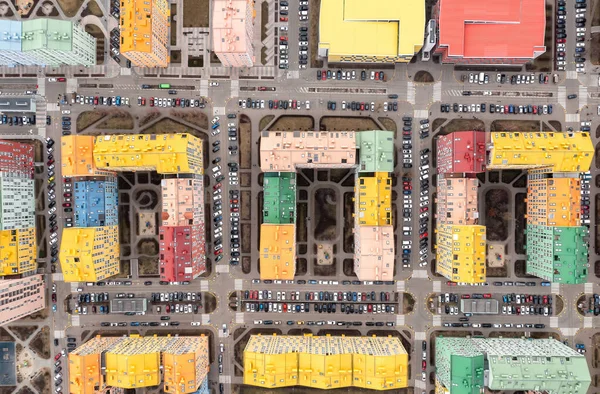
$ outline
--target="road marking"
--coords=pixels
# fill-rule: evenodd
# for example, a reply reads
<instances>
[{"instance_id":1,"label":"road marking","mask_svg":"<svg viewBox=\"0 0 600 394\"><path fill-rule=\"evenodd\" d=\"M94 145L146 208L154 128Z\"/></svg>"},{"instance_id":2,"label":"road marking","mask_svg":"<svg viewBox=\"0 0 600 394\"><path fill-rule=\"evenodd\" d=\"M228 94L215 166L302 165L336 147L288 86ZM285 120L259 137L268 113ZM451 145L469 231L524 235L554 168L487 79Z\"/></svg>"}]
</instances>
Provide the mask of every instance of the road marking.
<instances>
[{"instance_id":1,"label":"road marking","mask_svg":"<svg viewBox=\"0 0 600 394\"><path fill-rule=\"evenodd\" d=\"M239 290L238 291L243 289L243 279L235 279L234 283L235 289L235 290Z\"/></svg>"},{"instance_id":2,"label":"road marking","mask_svg":"<svg viewBox=\"0 0 600 394\"><path fill-rule=\"evenodd\" d=\"M441 315L433 315L432 324L432 325L436 327L440 327L442 325L441 320Z\"/></svg>"},{"instance_id":3,"label":"road marking","mask_svg":"<svg viewBox=\"0 0 600 394\"><path fill-rule=\"evenodd\" d=\"M594 284L589 282L588 282L584 284L584 292L587 294L592 294L593 292L593 288Z\"/></svg>"},{"instance_id":4,"label":"road marking","mask_svg":"<svg viewBox=\"0 0 600 394\"><path fill-rule=\"evenodd\" d=\"M239 312L235 314L235 320L236 324L244 324L244 313L239 313Z\"/></svg>"},{"instance_id":5,"label":"road marking","mask_svg":"<svg viewBox=\"0 0 600 394\"><path fill-rule=\"evenodd\" d=\"M433 101L441 101L442 99L442 83L440 80L433 85Z\"/></svg>"},{"instance_id":6,"label":"road marking","mask_svg":"<svg viewBox=\"0 0 600 394\"><path fill-rule=\"evenodd\" d=\"M229 273L229 264L218 264L216 267L216 272L219 273Z\"/></svg>"},{"instance_id":7,"label":"road marking","mask_svg":"<svg viewBox=\"0 0 600 394\"><path fill-rule=\"evenodd\" d=\"M551 292L554 294L559 294L560 288L560 284L558 283L552 283L551 286Z\"/></svg>"},{"instance_id":8,"label":"road marking","mask_svg":"<svg viewBox=\"0 0 600 394\"><path fill-rule=\"evenodd\" d=\"M204 97L208 97L208 80L206 79L202 79L200 82L200 96Z\"/></svg>"},{"instance_id":9,"label":"road marking","mask_svg":"<svg viewBox=\"0 0 600 394\"><path fill-rule=\"evenodd\" d=\"M558 89L558 103L565 108L566 108L566 87L564 86L559 86Z\"/></svg>"},{"instance_id":10,"label":"road marking","mask_svg":"<svg viewBox=\"0 0 600 394\"><path fill-rule=\"evenodd\" d=\"M230 384L231 382L231 376L229 375L220 375L219 378L219 383Z\"/></svg>"},{"instance_id":11,"label":"road marking","mask_svg":"<svg viewBox=\"0 0 600 394\"><path fill-rule=\"evenodd\" d=\"M580 114L566 114L565 117L565 121L568 123L579 123L580 121Z\"/></svg>"},{"instance_id":12,"label":"road marking","mask_svg":"<svg viewBox=\"0 0 600 394\"><path fill-rule=\"evenodd\" d=\"M415 387L422 389L425 389L426 387L426 382L423 382L419 377L419 379L415 379Z\"/></svg>"},{"instance_id":13,"label":"road marking","mask_svg":"<svg viewBox=\"0 0 600 394\"><path fill-rule=\"evenodd\" d=\"M58 339L66 337L65 336L65 331L63 330L55 330L54 333L54 338L58 338Z\"/></svg>"},{"instance_id":14,"label":"road marking","mask_svg":"<svg viewBox=\"0 0 600 394\"><path fill-rule=\"evenodd\" d=\"M204 292L209 291L209 284L208 280L201 280L200 283L200 290Z\"/></svg>"},{"instance_id":15,"label":"road marking","mask_svg":"<svg viewBox=\"0 0 600 394\"><path fill-rule=\"evenodd\" d=\"M404 326L405 324L405 315L397 315L396 318L396 326Z\"/></svg>"},{"instance_id":16,"label":"road marking","mask_svg":"<svg viewBox=\"0 0 600 394\"><path fill-rule=\"evenodd\" d=\"M239 80L232 80L231 83L231 97L238 97L239 95Z\"/></svg>"},{"instance_id":17,"label":"road marking","mask_svg":"<svg viewBox=\"0 0 600 394\"><path fill-rule=\"evenodd\" d=\"M584 317L584 328L592 328L593 326L593 321L592 317Z\"/></svg>"},{"instance_id":18,"label":"road marking","mask_svg":"<svg viewBox=\"0 0 600 394\"><path fill-rule=\"evenodd\" d=\"M433 292L441 292L441 281L438 280L433 282Z\"/></svg>"},{"instance_id":19,"label":"road marking","mask_svg":"<svg viewBox=\"0 0 600 394\"><path fill-rule=\"evenodd\" d=\"M558 328L558 317L550 317L550 327L553 328Z\"/></svg>"},{"instance_id":20,"label":"road marking","mask_svg":"<svg viewBox=\"0 0 600 394\"><path fill-rule=\"evenodd\" d=\"M428 278L427 270L415 270L414 269L412 278Z\"/></svg>"},{"instance_id":21,"label":"road marking","mask_svg":"<svg viewBox=\"0 0 600 394\"><path fill-rule=\"evenodd\" d=\"M71 282L70 284L71 288L71 292L76 293L79 286L79 282Z\"/></svg>"},{"instance_id":22,"label":"road marking","mask_svg":"<svg viewBox=\"0 0 600 394\"><path fill-rule=\"evenodd\" d=\"M37 94L41 96L45 96L45 78L38 78L37 81L38 88L37 89Z\"/></svg>"},{"instance_id":23,"label":"road marking","mask_svg":"<svg viewBox=\"0 0 600 394\"><path fill-rule=\"evenodd\" d=\"M567 71L566 76L567 79L576 79L578 78L577 73L576 71Z\"/></svg>"},{"instance_id":24,"label":"road marking","mask_svg":"<svg viewBox=\"0 0 600 394\"><path fill-rule=\"evenodd\" d=\"M202 325L208 325L210 322L210 315L208 314L202 314L201 318L202 322Z\"/></svg>"},{"instance_id":25,"label":"road marking","mask_svg":"<svg viewBox=\"0 0 600 394\"><path fill-rule=\"evenodd\" d=\"M418 331L420 332L415 332L415 340L426 340L426 332L424 332Z\"/></svg>"},{"instance_id":26,"label":"road marking","mask_svg":"<svg viewBox=\"0 0 600 394\"><path fill-rule=\"evenodd\" d=\"M80 316L78 315L71 315L71 326L75 326L76 327L80 326Z\"/></svg>"},{"instance_id":27,"label":"road marking","mask_svg":"<svg viewBox=\"0 0 600 394\"><path fill-rule=\"evenodd\" d=\"M429 114L430 113L426 110L414 110L413 114L414 118L420 118L424 119L428 118Z\"/></svg>"},{"instance_id":28,"label":"road marking","mask_svg":"<svg viewBox=\"0 0 600 394\"><path fill-rule=\"evenodd\" d=\"M299 70L292 70L287 72L287 79L299 79Z\"/></svg>"},{"instance_id":29,"label":"road marking","mask_svg":"<svg viewBox=\"0 0 600 394\"><path fill-rule=\"evenodd\" d=\"M226 111L226 108L224 107L213 107L214 113L215 116L224 115L225 115Z\"/></svg>"},{"instance_id":30,"label":"road marking","mask_svg":"<svg viewBox=\"0 0 600 394\"><path fill-rule=\"evenodd\" d=\"M54 111L60 111L60 108L58 104L54 102L51 102L46 104L46 110L47 112Z\"/></svg>"},{"instance_id":31,"label":"road marking","mask_svg":"<svg viewBox=\"0 0 600 394\"><path fill-rule=\"evenodd\" d=\"M577 332L579 329L579 327L571 328L568 327L564 328L559 328L565 336L574 336Z\"/></svg>"},{"instance_id":32,"label":"road marking","mask_svg":"<svg viewBox=\"0 0 600 394\"><path fill-rule=\"evenodd\" d=\"M406 100L413 105L416 103L416 92L414 83L410 81L408 81L407 84L407 96Z\"/></svg>"},{"instance_id":33,"label":"road marking","mask_svg":"<svg viewBox=\"0 0 600 394\"><path fill-rule=\"evenodd\" d=\"M125 76L130 76L132 73L130 68L120 68L120 75Z\"/></svg>"},{"instance_id":34,"label":"road marking","mask_svg":"<svg viewBox=\"0 0 600 394\"><path fill-rule=\"evenodd\" d=\"M63 274L61 273L54 273L53 275L52 273L52 278L53 282L62 282L63 280Z\"/></svg>"},{"instance_id":35,"label":"road marking","mask_svg":"<svg viewBox=\"0 0 600 394\"><path fill-rule=\"evenodd\" d=\"M398 281L396 282L397 286L397 292L404 292L405 290L405 281Z\"/></svg>"},{"instance_id":36,"label":"road marking","mask_svg":"<svg viewBox=\"0 0 600 394\"><path fill-rule=\"evenodd\" d=\"M586 86L581 86L580 84L579 89L579 101L580 107L586 106L587 104L587 98L588 98L587 94L588 90Z\"/></svg>"}]
</instances>

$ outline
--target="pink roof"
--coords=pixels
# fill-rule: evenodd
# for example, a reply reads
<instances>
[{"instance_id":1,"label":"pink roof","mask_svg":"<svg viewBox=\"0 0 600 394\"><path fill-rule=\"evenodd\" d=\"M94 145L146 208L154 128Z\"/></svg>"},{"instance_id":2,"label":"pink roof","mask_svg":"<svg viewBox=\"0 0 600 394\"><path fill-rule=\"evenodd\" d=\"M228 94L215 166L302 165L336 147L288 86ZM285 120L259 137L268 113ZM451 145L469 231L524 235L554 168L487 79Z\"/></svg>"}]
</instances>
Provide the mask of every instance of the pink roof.
<instances>
[{"instance_id":1,"label":"pink roof","mask_svg":"<svg viewBox=\"0 0 600 394\"><path fill-rule=\"evenodd\" d=\"M439 174L460 173L477 173L485 171L486 150L485 141L485 132L481 131L459 131L446 135L440 136L437 142L437 171Z\"/></svg>"},{"instance_id":2,"label":"pink roof","mask_svg":"<svg viewBox=\"0 0 600 394\"><path fill-rule=\"evenodd\" d=\"M247 34L248 25L252 28L253 8L251 3L247 0L214 0L212 7L212 22L213 50L217 53L246 53L252 51L252 37Z\"/></svg>"},{"instance_id":3,"label":"pink roof","mask_svg":"<svg viewBox=\"0 0 600 394\"><path fill-rule=\"evenodd\" d=\"M4 325L24 317L45 308L45 288L44 281L41 275L35 275L17 279L0 280L0 293L4 295L3 303L0 307L0 326Z\"/></svg>"},{"instance_id":4,"label":"pink roof","mask_svg":"<svg viewBox=\"0 0 600 394\"><path fill-rule=\"evenodd\" d=\"M439 45L448 48L448 57L481 58L534 58L541 52L545 52L544 40L545 28L545 0L516 0L494 1L468 0L440 0L439 23Z\"/></svg>"},{"instance_id":5,"label":"pink roof","mask_svg":"<svg viewBox=\"0 0 600 394\"><path fill-rule=\"evenodd\" d=\"M354 267L357 277L362 281L367 280L371 281L378 280L393 280L395 254L394 241L394 234L392 226L358 226L355 230L355 258Z\"/></svg>"}]
</instances>

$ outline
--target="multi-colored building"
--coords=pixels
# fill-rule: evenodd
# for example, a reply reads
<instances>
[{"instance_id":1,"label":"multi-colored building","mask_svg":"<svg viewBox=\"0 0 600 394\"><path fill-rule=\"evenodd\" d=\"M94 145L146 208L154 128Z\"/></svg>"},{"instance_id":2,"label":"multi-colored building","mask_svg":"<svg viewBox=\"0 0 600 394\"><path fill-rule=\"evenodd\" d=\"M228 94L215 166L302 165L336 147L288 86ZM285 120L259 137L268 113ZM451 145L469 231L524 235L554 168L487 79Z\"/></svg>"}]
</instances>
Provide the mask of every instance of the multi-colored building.
<instances>
[{"instance_id":1,"label":"multi-colored building","mask_svg":"<svg viewBox=\"0 0 600 394\"><path fill-rule=\"evenodd\" d=\"M320 15L318 53L320 57L327 58L329 63L344 62L379 63L409 62L412 58L423 46L425 23L425 2L391 2L384 0L376 0L372 2L366 2L358 0L331 0L321 2Z\"/></svg>"},{"instance_id":2,"label":"multi-colored building","mask_svg":"<svg viewBox=\"0 0 600 394\"><path fill-rule=\"evenodd\" d=\"M0 326L2 326L41 310L45 308L45 283L42 275L31 275L24 278L0 280Z\"/></svg>"},{"instance_id":3,"label":"multi-colored building","mask_svg":"<svg viewBox=\"0 0 600 394\"><path fill-rule=\"evenodd\" d=\"M95 137L90 135L70 135L61 137L61 172L63 177L78 177L101 176L115 176L115 172L103 170L96 167L93 156L94 141Z\"/></svg>"},{"instance_id":4,"label":"multi-colored building","mask_svg":"<svg viewBox=\"0 0 600 394\"><path fill-rule=\"evenodd\" d=\"M76 227L87 227L118 226L118 191L116 178L109 177L101 180L82 180L74 182L74 186L75 224Z\"/></svg>"},{"instance_id":5,"label":"multi-colored building","mask_svg":"<svg viewBox=\"0 0 600 394\"><path fill-rule=\"evenodd\" d=\"M94 282L101 281L115 275L120 272L120 255L118 237L118 226L103 226L101 227L75 227L63 229L59 256L64 280L68 282Z\"/></svg>"},{"instance_id":6,"label":"multi-colored building","mask_svg":"<svg viewBox=\"0 0 600 394\"><path fill-rule=\"evenodd\" d=\"M436 337L435 344L436 394L479 394L485 389L507 392L532 390L552 394L570 393L575 394L585 394L590 386L591 378L585 356L554 339L480 338L472 338Z\"/></svg>"},{"instance_id":7,"label":"multi-colored building","mask_svg":"<svg viewBox=\"0 0 600 394\"><path fill-rule=\"evenodd\" d=\"M544 0L510 0L501 3L493 2L482 3L476 0L439 0L433 9L433 18L439 27L438 44L435 53L440 55L442 62L448 63L488 65L507 64L522 64L533 60L545 52L546 9Z\"/></svg>"},{"instance_id":8,"label":"multi-colored building","mask_svg":"<svg viewBox=\"0 0 600 394\"><path fill-rule=\"evenodd\" d=\"M437 169L438 175L436 205L436 272L454 282L473 283L486 282L486 227L479 224L478 199L478 180L475 176L478 172L485 171L485 133L476 131L458 131L440 137L437 142Z\"/></svg>"},{"instance_id":9,"label":"multi-colored building","mask_svg":"<svg viewBox=\"0 0 600 394\"><path fill-rule=\"evenodd\" d=\"M492 133L492 138L488 148L488 168L515 168L528 170L526 229L527 273L553 282L565 284L577 284L586 282L588 273L588 247L586 239L589 234L587 227L581 225L581 189L579 173L589 170L594 153L594 149L589 132L568 133Z\"/></svg>"},{"instance_id":10,"label":"multi-colored building","mask_svg":"<svg viewBox=\"0 0 600 394\"><path fill-rule=\"evenodd\" d=\"M161 180L162 200L162 213L161 217L162 223L159 230L160 250L160 268L161 280L172 282L190 281L206 271L205 250L204 203L204 189L202 177L194 178L169 178Z\"/></svg>"},{"instance_id":11,"label":"multi-colored building","mask_svg":"<svg viewBox=\"0 0 600 394\"><path fill-rule=\"evenodd\" d=\"M480 173L485 171L486 157L486 143L485 132L481 131L458 131L445 135L441 135L437 140L437 162L436 166L438 174L450 174L454 173L459 174L473 174Z\"/></svg>"},{"instance_id":12,"label":"multi-colored building","mask_svg":"<svg viewBox=\"0 0 600 394\"><path fill-rule=\"evenodd\" d=\"M24 21L0 20L0 29L3 39L0 43L0 64L9 66L26 65L49 66L72 65L92 66L96 64L96 39L86 31L82 26L71 21L45 18L38 18Z\"/></svg>"},{"instance_id":13,"label":"multi-colored building","mask_svg":"<svg viewBox=\"0 0 600 394\"><path fill-rule=\"evenodd\" d=\"M358 337L328 336L318 337L310 335L302 336L270 336L252 335L244 350L244 384L272 389L299 385L313 388L330 389L349 387L357 387L378 390L398 389L408 387L408 355L399 338L389 337Z\"/></svg>"},{"instance_id":14,"label":"multi-colored building","mask_svg":"<svg viewBox=\"0 0 600 394\"><path fill-rule=\"evenodd\" d=\"M102 337L98 336L83 344L69 354L69 394L94 394L109 387L128 389L136 389L161 385L161 392L177 394L205 392L209 363L208 337L203 336L195 337L186 336L180 337L140 337L136 336L126 337Z\"/></svg>"},{"instance_id":15,"label":"multi-colored building","mask_svg":"<svg viewBox=\"0 0 600 394\"><path fill-rule=\"evenodd\" d=\"M262 222L266 224L294 224L296 219L296 176L295 172L265 172L263 179L263 216Z\"/></svg>"},{"instance_id":16,"label":"multi-colored building","mask_svg":"<svg viewBox=\"0 0 600 394\"><path fill-rule=\"evenodd\" d=\"M254 48L253 44L254 34L254 2L251 0L214 0L212 3L212 24L211 22L213 47L212 48L222 65L226 67L252 67L254 63Z\"/></svg>"},{"instance_id":17,"label":"multi-colored building","mask_svg":"<svg viewBox=\"0 0 600 394\"><path fill-rule=\"evenodd\" d=\"M166 0L122 0L120 10L120 52L133 63L131 64L138 67L167 67L170 60L169 51L170 15L170 3Z\"/></svg>"},{"instance_id":18,"label":"multi-colored building","mask_svg":"<svg viewBox=\"0 0 600 394\"><path fill-rule=\"evenodd\" d=\"M381 172L392 173L394 168L394 133L389 131L381 131L364 131L355 133L356 139L356 149L359 149L359 159L358 172L362 173Z\"/></svg>"},{"instance_id":19,"label":"multi-colored building","mask_svg":"<svg viewBox=\"0 0 600 394\"><path fill-rule=\"evenodd\" d=\"M35 271L37 267L36 241L35 236L36 233L35 228L24 228L26 229L6 230L0 231L0 276L8 276L22 274Z\"/></svg>"}]
</instances>

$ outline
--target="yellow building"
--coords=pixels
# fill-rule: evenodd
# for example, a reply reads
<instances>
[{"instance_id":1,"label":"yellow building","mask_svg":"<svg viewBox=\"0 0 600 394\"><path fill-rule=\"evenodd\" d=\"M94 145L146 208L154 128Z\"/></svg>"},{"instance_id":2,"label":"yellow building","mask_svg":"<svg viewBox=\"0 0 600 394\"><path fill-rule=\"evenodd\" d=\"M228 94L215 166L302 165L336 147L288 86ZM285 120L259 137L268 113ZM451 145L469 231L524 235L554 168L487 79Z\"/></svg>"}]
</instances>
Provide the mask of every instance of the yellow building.
<instances>
[{"instance_id":1,"label":"yellow building","mask_svg":"<svg viewBox=\"0 0 600 394\"><path fill-rule=\"evenodd\" d=\"M298 385L322 389L328 389L348 387L360 387L378 390L383 390L404 388L408 386L408 356L399 339L391 337L315 337L310 334L302 337L294 336L270 336L252 335L244 351L244 384L263 387L271 389Z\"/></svg>"},{"instance_id":2,"label":"yellow building","mask_svg":"<svg viewBox=\"0 0 600 394\"><path fill-rule=\"evenodd\" d=\"M437 272L453 282L474 283L486 282L486 231L485 226L475 225L458 225L438 224L437 229L437 245L436 268Z\"/></svg>"},{"instance_id":3,"label":"yellow building","mask_svg":"<svg viewBox=\"0 0 600 394\"><path fill-rule=\"evenodd\" d=\"M527 185L527 224L546 226L580 226L581 195L580 178L535 178L530 175Z\"/></svg>"},{"instance_id":4,"label":"yellow building","mask_svg":"<svg viewBox=\"0 0 600 394\"><path fill-rule=\"evenodd\" d=\"M356 195L358 196L357 207L357 212L360 226L388 226L392 224L391 191L392 180L387 173L378 172L372 177L368 177L362 176L358 178L357 187L358 189Z\"/></svg>"},{"instance_id":5,"label":"yellow building","mask_svg":"<svg viewBox=\"0 0 600 394\"><path fill-rule=\"evenodd\" d=\"M156 171L162 174L177 174L186 173L203 174L202 151L202 140L189 134L181 134L163 134L159 135L143 134L97 136L94 141L93 156L96 167L107 170L130 171Z\"/></svg>"},{"instance_id":6,"label":"yellow building","mask_svg":"<svg viewBox=\"0 0 600 394\"><path fill-rule=\"evenodd\" d=\"M5 230L0 231L0 275L4 276L22 274L37 270L36 257L36 249L35 228L29 228L27 229Z\"/></svg>"},{"instance_id":7,"label":"yellow building","mask_svg":"<svg viewBox=\"0 0 600 394\"><path fill-rule=\"evenodd\" d=\"M570 133L566 132L494 132L490 134L491 139L488 149L488 161L487 168L491 170L498 169L528 169L544 167L550 167L552 172L584 172L589 170L594 153L594 149L590 134L585 132Z\"/></svg>"},{"instance_id":8,"label":"yellow building","mask_svg":"<svg viewBox=\"0 0 600 394\"><path fill-rule=\"evenodd\" d=\"M295 224L284 225L274 224L262 224L260 230L260 276L262 280L293 280L295 273Z\"/></svg>"},{"instance_id":9,"label":"yellow building","mask_svg":"<svg viewBox=\"0 0 600 394\"><path fill-rule=\"evenodd\" d=\"M168 0L122 0L120 11L120 31L121 41L120 50L123 55L131 61L134 66L141 67L167 67L170 59L169 54L170 8Z\"/></svg>"},{"instance_id":10,"label":"yellow building","mask_svg":"<svg viewBox=\"0 0 600 394\"><path fill-rule=\"evenodd\" d=\"M326 57L330 63L337 62L408 62L423 47L425 26L425 3L416 1L401 1L375 0L366 2L361 0L321 0L318 50L319 56Z\"/></svg>"},{"instance_id":11,"label":"yellow building","mask_svg":"<svg viewBox=\"0 0 600 394\"><path fill-rule=\"evenodd\" d=\"M81 176L110 175L114 175L114 172L111 172L97 169L93 159L93 148L94 136L86 135L70 135L61 137L61 167L62 176L66 177Z\"/></svg>"},{"instance_id":12,"label":"yellow building","mask_svg":"<svg viewBox=\"0 0 600 394\"><path fill-rule=\"evenodd\" d=\"M65 282L97 282L118 274L120 270L120 260L118 236L118 226L104 226L104 227L70 228L63 229L59 258Z\"/></svg>"},{"instance_id":13,"label":"yellow building","mask_svg":"<svg viewBox=\"0 0 600 394\"><path fill-rule=\"evenodd\" d=\"M141 337L134 336L110 338L96 337L74 350L69 356L70 394L89 394L96 393L95 388L104 389L108 387L127 388L141 388L164 384L161 392L177 394L194 393L206 379L209 368L208 337ZM102 353L104 358L105 376L101 372L101 361ZM160 377L164 375L164 382Z\"/></svg>"}]
</instances>

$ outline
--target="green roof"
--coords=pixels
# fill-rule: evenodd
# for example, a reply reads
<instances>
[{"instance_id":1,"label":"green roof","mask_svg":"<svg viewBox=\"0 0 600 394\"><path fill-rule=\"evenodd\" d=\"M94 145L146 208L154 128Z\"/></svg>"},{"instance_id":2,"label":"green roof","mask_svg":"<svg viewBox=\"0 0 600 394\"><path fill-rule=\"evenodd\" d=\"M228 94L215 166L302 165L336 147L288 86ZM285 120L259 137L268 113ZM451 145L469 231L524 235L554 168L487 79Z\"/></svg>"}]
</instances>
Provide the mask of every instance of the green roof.
<instances>
[{"instance_id":1,"label":"green roof","mask_svg":"<svg viewBox=\"0 0 600 394\"><path fill-rule=\"evenodd\" d=\"M68 21L41 18L23 21L22 30L23 37L22 42L22 52L40 49L48 49L66 51L71 51L72 47L73 33L73 23Z\"/></svg>"},{"instance_id":2,"label":"green roof","mask_svg":"<svg viewBox=\"0 0 600 394\"><path fill-rule=\"evenodd\" d=\"M374 131L364 131L356 133L356 144L359 151L359 160L360 164L358 172L393 172L394 164L394 133L390 131L372 130Z\"/></svg>"},{"instance_id":3,"label":"green roof","mask_svg":"<svg viewBox=\"0 0 600 394\"><path fill-rule=\"evenodd\" d=\"M527 259L527 273L554 282L566 284L578 284L587 282L588 271L587 267L588 261L588 247L584 239L589 233L585 226L559 227L532 225L527 225L526 237Z\"/></svg>"},{"instance_id":4,"label":"green roof","mask_svg":"<svg viewBox=\"0 0 600 394\"><path fill-rule=\"evenodd\" d=\"M274 224L295 224L296 194L296 174L293 172L268 172L264 173L263 184L264 193L263 216L263 223Z\"/></svg>"},{"instance_id":5,"label":"green roof","mask_svg":"<svg viewBox=\"0 0 600 394\"><path fill-rule=\"evenodd\" d=\"M438 337L435 342L436 352L436 372L438 381L450 390L450 394L474 394L479 392L479 387L483 387L483 368L488 369L488 389L493 390L509 391L522 390L546 391L550 394L585 394L590 386L591 380L586 358L561 342L553 339L491 338L446 338Z\"/></svg>"}]
</instances>

